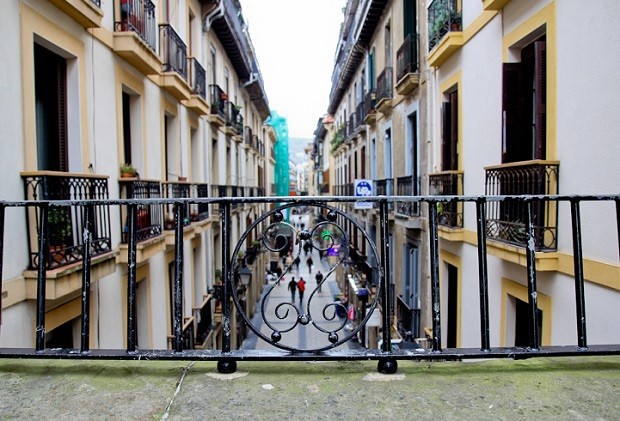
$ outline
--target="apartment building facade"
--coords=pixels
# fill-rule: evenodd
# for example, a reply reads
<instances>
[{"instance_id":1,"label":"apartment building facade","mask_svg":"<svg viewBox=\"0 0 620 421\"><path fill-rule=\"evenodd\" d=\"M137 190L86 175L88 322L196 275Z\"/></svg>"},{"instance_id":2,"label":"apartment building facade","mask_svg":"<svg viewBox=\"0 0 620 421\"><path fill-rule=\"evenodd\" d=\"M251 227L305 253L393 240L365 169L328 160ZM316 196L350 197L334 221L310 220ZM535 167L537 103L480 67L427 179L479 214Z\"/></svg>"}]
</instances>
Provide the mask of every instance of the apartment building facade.
<instances>
[{"instance_id":1,"label":"apartment building facade","mask_svg":"<svg viewBox=\"0 0 620 421\"><path fill-rule=\"evenodd\" d=\"M430 156L435 188L430 194L489 195L617 193L617 142L613 141L618 125L605 117L608 106L615 103L611 69L620 62L620 54L606 50L618 37L611 28L620 8L616 2L604 1L586 4L569 1L461 1L435 0L428 3L429 128L432 145ZM532 207L536 247L538 318L541 345L575 343L575 296L571 212L569 204L543 201ZM493 346L518 346L527 344L526 326L528 318L524 303L528 301L524 230L526 214L524 204L496 204L486 208L490 286L491 342ZM441 307L445 314L445 346L474 346L479 324L472 309L477 307L476 217L475 208L447 207L440 214L442 296L448 297ZM593 344L617 341L619 337L613 321L619 318L620 269L618 263L617 235L599 222L615 220L613 205L582 205L586 301L598 304L589 307L586 316L589 325L598 327L589 331L588 342ZM573 61L587 50L591 57L606 56L605 66L585 58L581 69ZM585 24L589 30L575 31L577 27Z\"/></svg>"},{"instance_id":2,"label":"apartment building facade","mask_svg":"<svg viewBox=\"0 0 620 421\"><path fill-rule=\"evenodd\" d=\"M12 0L2 3L2 50L6 55L2 83L3 167L8 175L0 190L3 199L54 200L233 197L272 195L274 130L263 123L269 115L269 106L260 71L238 1L158 0L62 0L44 1ZM169 347L172 330L174 263L174 207L144 204L137 207L137 346L144 349ZM222 237L219 211L216 205L194 204L185 208L183 236L184 265L183 292L184 339L193 347L215 347L219 341L218 306L222 260ZM90 229L96 239L92 243L91 348L124 348L127 344L127 314L128 210L126 206L96 206ZM46 253L46 346L76 348L79 343L79 326L84 216L71 207L51 209L48 215L49 249ZM41 212L31 207L27 213L7 211L7 240L13 245L4 253L1 346L32 347L35 338L34 321L39 239ZM239 205L233 209L230 228L233 240L239 238L250 222L265 210L259 206ZM251 315L262 285L257 281L246 290L246 308ZM135 171L126 178L119 173L121 165ZM233 347L239 346L242 338L234 328ZM264 276L256 272L254 280Z\"/></svg>"},{"instance_id":3,"label":"apartment building facade","mask_svg":"<svg viewBox=\"0 0 620 421\"><path fill-rule=\"evenodd\" d=\"M334 195L355 195L356 184L362 182L372 186L372 195L418 195L427 193L426 109L427 105L425 85L426 81L423 48L426 44L422 36L425 29L425 10L423 2L397 1L352 1L348 2L337 48L328 110L329 122L325 125L325 130L317 129L317 158L325 162L329 155L329 183ZM421 250L427 248L427 238L424 220L424 211L416 204L389 204L389 232L385 238L389 240L391 270L390 289L395 298L394 327L400 338L409 340L422 335L423 320L430 320L429 310L421 307L430 291L423 280L428 276L427 263ZM356 282L363 286L376 286L378 281L376 270L378 257L373 254L359 231L355 230L352 247L366 262L352 274ZM379 208L359 209L351 203L346 210L376 244L380 244ZM366 336L369 342L375 336L370 332ZM366 343L373 348L376 343Z\"/></svg>"}]
</instances>

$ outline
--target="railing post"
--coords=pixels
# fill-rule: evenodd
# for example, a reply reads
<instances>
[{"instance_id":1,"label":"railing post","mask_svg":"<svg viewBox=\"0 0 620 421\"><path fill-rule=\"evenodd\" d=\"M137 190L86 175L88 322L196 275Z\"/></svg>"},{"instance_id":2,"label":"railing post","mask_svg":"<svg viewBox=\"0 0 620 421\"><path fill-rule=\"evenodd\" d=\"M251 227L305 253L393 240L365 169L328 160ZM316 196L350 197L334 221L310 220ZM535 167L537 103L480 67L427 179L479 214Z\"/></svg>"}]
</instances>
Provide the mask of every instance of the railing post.
<instances>
[{"instance_id":1,"label":"railing post","mask_svg":"<svg viewBox=\"0 0 620 421\"><path fill-rule=\"evenodd\" d=\"M535 350L539 350L538 327L538 313L537 298L536 275L535 250L535 236L533 224L533 201L530 199L526 199L526 210L527 214L526 229L527 242L526 249L528 288L528 303L529 325L529 344L531 349Z\"/></svg>"},{"instance_id":2,"label":"railing post","mask_svg":"<svg viewBox=\"0 0 620 421\"><path fill-rule=\"evenodd\" d=\"M429 235L430 245L429 243L430 254L429 258L431 267L430 273L431 277L432 303L432 322L433 326L432 349L435 352L441 352L441 334L440 301L439 266L438 244L437 209L437 202L433 201L429 201Z\"/></svg>"},{"instance_id":3,"label":"railing post","mask_svg":"<svg viewBox=\"0 0 620 421\"><path fill-rule=\"evenodd\" d=\"M578 341L579 348L587 348L587 342L585 301L583 263L582 244L580 206L578 198L571 201L571 215L572 223L574 267L575 294L576 306L576 314Z\"/></svg>"},{"instance_id":4,"label":"railing post","mask_svg":"<svg viewBox=\"0 0 620 421\"><path fill-rule=\"evenodd\" d=\"M486 199L480 198L476 200L477 218L477 230L478 252L479 274L480 323L481 335L481 350L486 351L490 351L489 330L488 290L488 270L487 261L486 238L486 224L485 209Z\"/></svg>"},{"instance_id":5,"label":"railing post","mask_svg":"<svg viewBox=\"0 0 620 421\"><path fill-rule=\"evenodd\" d=\"M230 353L231 349L231 329L236 327L231 326L230 301L232 282L233 280L230 265L230 238L231 234L230 223L230 212L231 202L220 203L222 218L222 267L224 278L222 298L222 332L223 336L222 347L222 354ZM227 358L218 361L218 371L221 373L232 373L236 371L236 360Z\"/></svg>"},{"instance_id":6,"label":"railing post","mask_svg":"<svg viewBox=\"0 0 620 421\"><path fill-rule=\"evenodd\" d=\"M391 278L390 253L390 243L388 239L389 228L388 225L388 203L385 199L380 202L380 224L381 252L381 257L384 270L380 280L382 312L382 331L383 337L382 352L386 353L391 352L391 323L392 295L388 286L388 282ZM385 374L392 374L396 372L397 368L397 361L392 358L379 359L378 366L378 371Z\"/></svg>"},{"instance_id":7,"label":"railing post","mask_svg":"<svg viewBox=\"0 0 620 421\"><path fill-rule=\"evenodd\" d=\"M175 222L175 259L174 268L175 272L174 285L174 314L173 319L174 341L174 352L183 352L183 339L182 335L183 327L183 312L182 308L183 296L183 260L184 262L183 235L184 220L185 210L187 205L179 202L175 207L174 224Z\"/></svg>"},{"instance_id":8,"label":"railing post","mask_svg":"<svg viewBox=\"0 0 620 421\"><path fill-rule=\"evenodd\" d=\"M127 352L135 352L137 339L137 313L136 290L137 262L137 205L131 203L128 207L128 232L129 230L128 257L127 294Z\"/></svg>"},{"instance_id":9,"label":"railing post","mask_svg":"<svg viewBox=\"0 0 620 421\"><path fill-rule=\"evenodd\" d=\"M36 314L36 351L43 351L45 347L45 310L46 288L46 277L47 257L49 252L49 248L47 240L48 217L49 205L46 203L40 206L40 215L41 221L38 242L37 291Z\"/></svg>"},{"instance_id":10,"label":"railing post","mask_svg":"<svg viewBox=\"0 0 620 421\"><path fill-rule=\"evenodd\" d=\"M84 217L83 240L82 251L83 259L82 282L82 301L81 334L81 352L89 352L89 347L90 312L90 282L91 260L91 253L90 246L92 235L91 231L94 208L91 204L84 207Z\"/></svg>"}]
</instances>

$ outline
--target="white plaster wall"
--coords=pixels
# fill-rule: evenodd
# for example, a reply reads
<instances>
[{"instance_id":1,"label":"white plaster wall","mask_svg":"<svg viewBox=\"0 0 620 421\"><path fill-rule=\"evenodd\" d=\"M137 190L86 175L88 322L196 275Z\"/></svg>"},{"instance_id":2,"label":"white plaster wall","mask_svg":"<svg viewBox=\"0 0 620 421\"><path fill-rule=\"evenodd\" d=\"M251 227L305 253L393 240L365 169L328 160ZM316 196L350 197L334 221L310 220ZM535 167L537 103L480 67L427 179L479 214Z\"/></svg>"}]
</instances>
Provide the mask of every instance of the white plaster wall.
<instances>
[{"instance_id":1,"label":"white plaster wall","mask_svg":"<svg viewBox=\"0 0 620 421\"><path fill-rule=\"evenodd\" d=\"M122 349L124 345L123 338L123 309L126 305L122 292L122 284L119 271L101 279L97 282L98 286L97 291L98 295L97 300L99 304L98 325L98 337L99 347L105 349Z\"/></svg>"},{"instance_id":2,"label":"white plaster wall","mask_svg":"<svg viewBox=\"0 0 620 421\"><path fill-rule=\"evenodd\" d=\"M2 321L0 339L0 347L30 348L35 346L35 306L30 302L23 301L2 311Z\"/></svg>"},{"instance_id":3,"label":"white plaster wall","mask_svg":"<svg viewBox=\"0 0 620 421\"><path fill-rule=\"evenodd\" d=\"M166 292L167 286L167 281L168 267L165 260L165 254L161 253L152 257L149 261L149 273L151 309L150 313L151 319L151 340L155 349L167 349L168 322L168 314L166 310L168 301Z\"/></svg>"}]
</instances>

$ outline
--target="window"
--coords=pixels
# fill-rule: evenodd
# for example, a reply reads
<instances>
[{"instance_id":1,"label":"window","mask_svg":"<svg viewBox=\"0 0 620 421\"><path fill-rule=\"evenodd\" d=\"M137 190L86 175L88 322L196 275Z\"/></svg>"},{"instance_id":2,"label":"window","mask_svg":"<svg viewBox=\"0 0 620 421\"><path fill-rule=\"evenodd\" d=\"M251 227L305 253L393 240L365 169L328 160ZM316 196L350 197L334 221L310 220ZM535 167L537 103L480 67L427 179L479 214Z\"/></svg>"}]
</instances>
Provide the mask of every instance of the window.
<instances>
[{"instance_id":1,"label":"window","mask_svg":"<svg viewBox=\"0 0 620 421\"><path fill-rule=\"evenodd\" d=\"M458 170L458 155L457 151L458 137L458 90L454 90L448 94L448 102L444 102L442 105L442 170L445 171Z\"/></svg>"},{"instance_id":2,"label":"window","mask_svg":"<svg viewBox=\"0 0 620 421\"><path fill-rule=\"evenodd\" d=\"M526 46L521 51L521 62L513 63L504 63L503 72L503 84L502 107L503 129L502 162L507 163L539 159L544 160L546 156L546 39L544 35Z\"/></svg>"}]
</instances>

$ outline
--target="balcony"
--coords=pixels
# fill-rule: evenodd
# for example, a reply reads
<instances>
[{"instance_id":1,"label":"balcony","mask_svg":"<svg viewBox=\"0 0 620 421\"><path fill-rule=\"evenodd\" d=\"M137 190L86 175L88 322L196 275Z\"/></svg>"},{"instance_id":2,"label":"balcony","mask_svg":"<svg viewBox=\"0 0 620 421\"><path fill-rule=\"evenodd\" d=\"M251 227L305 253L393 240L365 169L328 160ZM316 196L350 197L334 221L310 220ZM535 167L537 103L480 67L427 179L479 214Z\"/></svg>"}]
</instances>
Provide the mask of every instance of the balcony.
<instances>
[{"instance_id":1,"label":"balcony","mask_svg":"<svg viewBox=\"0 0 620 421\"><path fill-rule=\"evenodd\" d=\"M48 0L54 5L81 25L86 28L100 28L103 16L103 12L101 8L100 0Z\"/></svg>"},{"instance_id":2,"label":"balcony","mask_svg":"<svg viewBox=\"0 0 620 421\"><path fill-rule=\"evenodd\" d=\"M223 127L226 123L226 104L228 100L228 95L217 85L209 85L209 91L210 113L208 117L209 122L219 127Z\"/></svg>"},{"instance_id":3,"label":"balcony","mask_svg":"<svg viewBox=\"0 0 620 421\"><path fill-rule=\"evenodd\" d=\"M429 53L427 60L430 66L437 67L447 60L454 52L461 48L464 42L462 28L462 19L461 12L457 6L457 0L433 0L428 9L428 19Z\"/></svg>"},{"instance_id":4,"label":"balcony","mask_svg":"<svg viewBox=\"0 0 620 421\"><path fill-rule=\"evenodd\" d=\"M209 106L207 102L206 89L206 77L205 70L195 57L190 57L188 60L190 94L190 99L184 102L184 105L199 115L209 115Z\"/></svg>"},{"instance_id":5,"label":"balcony","mask_svg":"<svg viewBox=\"0 0 620 421\"><path fill-rule=\"evenodd\" d=\"M136 206L136 226L135 239L138 244L138 262L146 261L155 254L163 250L164 246L162 232L162 211L161 205L151 204L140 204ZM155 180L125 179L119 179L120 199L158 199L162 198L160 182ZM130 221L127 207L121 207L121 224L122 230L120 251L122 252L117 261L121 263L126 263L128 258L128 251L127 244L131 235L130 228Z\"/></svg>"},{"instance_id":6,"label":"balcony","mask_svg":"<svg viewBox=\"0 0 620 421\"><path fill-rule=\"evenodd\" d=\"M364 116L363 118L365 123L373 126L376 121L375 98L376 94L374 90L373 90L366 93L364 100L364 113L363 111Z\"/></svg>"},{"instance_id":7,"label":"balcony","mask_svg":"<svg viewBox=\"0 0 620 421\"><path fill-rule=\"evenodd\" d=\"M534 160L494 166L485 168L486 175L485 190L487 195L558 195L559 162ZM526 232L527 210L527 201L513 201L508 203L496 202L487 208L487 234L488 238L522 247L526 246L527 237ZM557 203L552 201L534 200L532 208L532 216L535 242L537 251L552 251L557 249Z\"/></svg>"},{"instance_id":8,"label":"balcony","mask_svg":"<svg viewBox=\"0 0 620 421\"><path fill-rule=\"evenodd\" d=\"M45 267L49 270L82 262L83 258L84 236L85 228L90 231L89 245L91 256L99 256L112 251L110 228L110 213L108 205L95 205L91 211L91 220L87 221L84 213L70 207L53 207L48 210L47 219L48 228L46 242L49 248L45 250ZM21 173L27 200L85 200L89 199L104 200L108 199L108 177L101 176L44 171ZM26 209L29 244L29 269L34 270L38 265L38 247L41 228L41 207L31 207Z\"/></svg>"},{"instance_id":9,"label":"balcony","mask_svg":"<svg viewBox=\"0 0 620 421\"><path fill-rule=\"evenodd\" d=\"M115 25L113 37L113 48L115 53L124 59L145 75L152 75L159 74L162 64L161 60L156 52L157 32L155 5L151 0L115 0Z\"/></svg>"},{"instance_id":10,"label":"balcony","mask_svg":"<svg viewBox=\"0 0 620 421\"><path fill-rule=\"evenodd\" d=\"M399 334L404 340L406 342L416 343L415 340L420 337L421 331L420 327L421 323L420 316L422 311L418 308L411 308L402 296L398 296L396 300L396 308L397 330Z\"/></svg>"},{"instance_id":11,"label":"balcony","mask_svg":"<svg viewBox=\"0 0 620 421\"><path fill-rule=\"evenodd\" d=\"M420 178L412 176L405 176L403 177L397 177L396 182L396 195L401 196L420 196ZM399 202L396 207L396 214L411 217L416 217L420 215L420 210L419 203L415 202Z\"/></svg>"},{"instance_id":12,"label":"balcony","mask_svg":"<svg viewBox=\"0 0 620 421\"><path fill-rule=\"evenodd\" d=\"M511 0L482 0L483 8L485 10L500 10Z\"/></svg>"},{"instance_id":13,"label":"balcony","mask_svg":"<svg viewBox=\"0 0 620 421\"><path fill-rule=\"evenodd\" d=\"M242 141L243 129L243 117L241 113L241 107L237 106L237 105L230 101L226 101L225 107L226 113L226 120L227 134L234 137L233 138L238 141Z\"/></svg>"},{"instance_id":14,"label":"balcony","mask_svg":"<svg viewBox=\"0 0 620 421\"><path fill-rule=\"evenodd\" d=\"M405 39L402 45L397 52L397 82L395 87L396 91L399 95L407 95L419 86L420 78L418 63L417 37L414 38L416 42L412 42L412 35L408 35Z\"/></svg>"},{"instance_id":15,"label":"balcony","mask_svg":"<svg viewBox=\"0 0 620 421\"><path fill-rule=\"evenodd\" d=\"M380 74L377 79L376 103L376 107L375 107L377 111L385 114L390 111L392 106L393 90L393 72L391 67L386 67Z\"/></svg>"},{"instance_id":16,"label":"balcony","mask_svg":"<svg viewBox=\"0 0 620 421\"><path fill-rule=\"evenodd\" d=\"M394 178L389 178L385 179L374 180L374 188L376 196L390 196L394 195ZM394 209L394 202L389 202L388 205L388 210L391 211ZM377 208L379 205L379 203L374 203L374 207Z\"/></svg>"},{"instance_id":17,"label":"balcony","mask_svg":"<svg viewBox=\"0 0 620 421\"><path fill-rule=\"evenodd\" d=\"M190 190L191 184L187 182L161 182L162 193L164 198L190 198ZM176 212L174 205L165 204L162 209L164 216L164 222L163 226L165 231L174 230L175 227L174 218ZM190 208L186 207L181 217L183 218L183 225L187 226L191 223Z\"/></svg>"},{"instance_id":18,"label":"balcony","mask_svg":"<svg viewBox=\"0 0 620 421\"><path fill-rule=\"evenodd\" d=\"M435 196L459 196L463 195L463 171L444 171L442 172L429 175L429 194ZM444 203L442 202L437 204L438 224L443 227L450 229L458 229L463 228L463 206L462 202L453 201Z\"/></svg>"},{"instance_id":19,"label":"balcony","mask_svg":"<svg viewBox=\"0 0 620 421\"><path fill-rule=\"evenodd\" d=\"M169 93L178 100L188 100L191 94L190 89L187 83L187 66L188 62L187 57L187 49L185 44L171 25L167 24L159 24L160 36L160 54L163 60L162 73L160 76L160 85Z\"/></svg>"}]
</instances>

